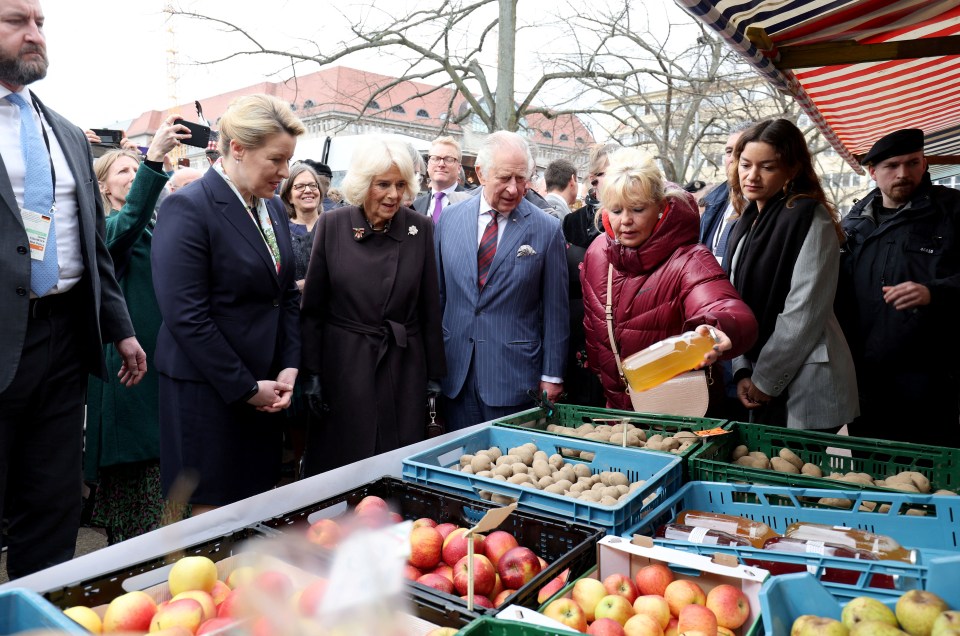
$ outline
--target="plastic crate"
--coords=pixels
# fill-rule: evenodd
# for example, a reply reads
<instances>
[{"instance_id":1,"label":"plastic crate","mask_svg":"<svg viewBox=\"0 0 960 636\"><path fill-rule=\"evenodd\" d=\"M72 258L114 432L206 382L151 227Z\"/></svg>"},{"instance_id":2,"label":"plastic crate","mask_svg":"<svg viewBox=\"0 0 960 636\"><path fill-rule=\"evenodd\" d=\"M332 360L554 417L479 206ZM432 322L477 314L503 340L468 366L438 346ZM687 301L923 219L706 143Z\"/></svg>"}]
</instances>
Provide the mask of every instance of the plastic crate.
<instances>
[{"instance_id":1,"label":"plastic crate","mask_svg":"<svg viewBox=\"0 0 960 636\"><path fill-rule=\"evenodd\" d=\"M760 594L760 600L765 633L773 635L789 634L793 621L801 615L810 614L840 620L844 599L839 598L807 572L773 577L765 582ZM957 580L955 571L951 574L931 580L930 591L941 597L952 608L960 607L960 589L956 584ZM876 597L893 609L897 598L879 597L868 592L863 595Z\"/></svg>"},{"instance_id":2,"label":"plastic crate","mask_svg":"<svg viewBox=\"0 0 960 636\"><path fill-rule=\"evenodd\" d=\"M458 636L575 636L579 632L555 629L528 623L485 617L474 621L458 632Z\"/></svg>"},{"instance_id":3,"label":"plastic crate","mask_svg":"<svg viewBox=\"0 0 960 636\"><path fill-rule=\"evenodd\" d=\"M487 427L475 433L458 438L408 458L403 461L403 475L405 479L438 487L467 493L478 498L482 490L516 499L520 508L555 515L591 525L601 526L608 532L617 534L635 525L652 509L678 490L682 481L681 459L670 454L646 452L638 449L624 449L610 445L528 431L515 430L498 427ZM603 471L619 471L624 473L631 483L642 479L647 482L613 507L580 500L454 470L450 467L458 464L460 456L495 446L504 451L530 442L550 455L560 453L565 448L596 453L590 462L568 457L566 462L586 464L594 474ZM656 494L647 504L643 500Z\"/></svg>"},{"instance_id":4,"label":"plastic crate","mask_svg":"<svg viewBox=\"0 0 960 636\"><path fill-rule=\"evenodd\" d=\"M739 422L729 422L723 426L732 434L712 438L692 454L689 459L690 479L717 482L733 482L850 490L860 489L893 492L904 492L887 488L748 467L732 464L731 459L733 450L742 443L752 451L761 451L774 458L781 448L790 449L804 461L819 466L825 475L834 472L864 472L876 478L884 478L902 471L917 471L930 479L933 488L960 491L960 449L876 440Z\"/></svg>"},{"instance_id":5,"label":"plastic crate","mask_svg":"<svg viewBox=\"0 0 960 636\"><path fill-rule=\"evenodd\" d=\"M658 434L669 436L681 431L698 431L719 428L725 424L726 420L637 412L562 404L556 404L549 416L545 408L535 408L495 421L492 425L511 428L530 429L547 434L552 434L567 438L563 433L545 430L549 424L574 429L584 424L593 423L597 420L622 419L645 431L647 435ZM699 438L683 452L670 454L686 459L701 445L704 438ZM620 447L620 445L603 442L598 442Z\"/></svg>"},{"instance_id":6,"label":"plastic crate","mask_svg":"<svg viewBox=\"0 0 960 636\"><path fill-rule=\"evenodd\" d=\"M63 614L61 610L42 598L38 593L25 589L13 589L0 593L0 636L5 636L31 630L52 630L69 634L90 635L88 631Z\"/></svg>"},{"instance_id":7,"label":"plastic crate","mask_svg":"<svg viewBox=\"0 0 960 636\"><path fill-rule=\"evenodd\" d=\"M477 523L488 510L500 506L484 501L479 501L390 477L385 477L288 514L263 521L259 530L263 532L304 533L309 524L319 519L339 516L370 494L378 496L389 502L392 508L408 521L427 516L441 523L453 523L468 527ZM499 528L514 535L520 544L529 548L550 563L549 567L508 599L511 604L534 608L538 607L537 598L540 588L569 567L574 578L596 563L595 542L604 534L600 529L519 510L509 516ZM411 581L410 588L418 616L433 623L450 627L460 627L479 616L492 615L497 611L478 607L472 612L467 611L466 602L456 596L446 594Z\"/></svg>"},{"instance_id":8,"label":"plastic crate","mask_svg":"<svg viewBox=\"0 0 960 636\"><path fill-rule=\"evenodd\" d=\"M891 536L906 547L917 549L917 562L913 564L897 561L870 561L822 556L815 554L797 554L746 547L703 545L687 542L656 539L658 544L704 554L724 553L736 555L742 562L765 567L765 561L817 572L818 577L841 570L855 573L856 581L824 582L831 592L842 598L852 598L868 591L879 597L897 597L906 589L925 589L942 574L943 568L960 568L960 501L958 497L860 491L842 491L700 482L690 482L627 533L652 536L661 525L673 521L682 510L689 509L734 515L765 523L780 534L796 521L845 526ZM815 503L822 497L848 498L854 502L852 510L834 508ZM890 504L888 512L860 512L859 507L863 501ZM909 508L924 510L928 516L905 515Z\"/></svg>"}]
</instances>

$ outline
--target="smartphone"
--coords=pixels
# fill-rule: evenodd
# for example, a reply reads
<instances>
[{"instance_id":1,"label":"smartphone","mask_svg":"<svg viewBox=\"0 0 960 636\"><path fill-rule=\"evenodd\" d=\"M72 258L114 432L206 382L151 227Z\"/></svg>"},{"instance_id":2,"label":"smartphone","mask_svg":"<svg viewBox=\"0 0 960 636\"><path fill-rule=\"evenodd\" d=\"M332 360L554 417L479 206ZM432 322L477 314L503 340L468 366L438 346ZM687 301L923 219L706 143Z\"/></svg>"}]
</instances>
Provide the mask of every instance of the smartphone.
<instances>
[{"instance_id":1,"label":"smartphone","mask_svg":"<svg viewBox=\"0 0 960 636\"><path fill-rule=\"evenodd\" d=\"M100 145L107 146L119 147L123 137L123 131L111 129L91 129L93 133L100 138Z\"/></svg>"},{"instance_id":2,"label":"smartphone","mask_svg":"<svg viewBox=\"0 0 960 636\"><path fill-rule=\"evenodd\" d=\"M191 138L182 140L182 143L188 145L200 148L206 148L209 144L211 129L206 126L181 119L177 119L174 123L183 125L189 129L191 134Z\"/></svg>"}]
</instances>

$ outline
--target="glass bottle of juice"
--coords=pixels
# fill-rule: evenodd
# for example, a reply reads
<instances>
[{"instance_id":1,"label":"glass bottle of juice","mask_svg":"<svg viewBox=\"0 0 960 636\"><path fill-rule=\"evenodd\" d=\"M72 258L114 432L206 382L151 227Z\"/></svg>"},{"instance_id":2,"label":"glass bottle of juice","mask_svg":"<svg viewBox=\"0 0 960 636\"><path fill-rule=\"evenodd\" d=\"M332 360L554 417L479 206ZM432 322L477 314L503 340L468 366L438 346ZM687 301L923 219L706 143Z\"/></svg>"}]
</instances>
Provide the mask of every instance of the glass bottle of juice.
<instances>
[{"instance_id":1,"label":"glass bottle of juice","mask_svg":"<svg viewBox=\"0 0 960 636\"><path fill-rule=\"evenodd\" d=\"M881 560L895 560L910 563L916 563L916 551L904 548L895 540L888 536L842 526L833 526L804 522L796 522L788 527L785 536L793 538L811 540L840 545L870 552L874 554Z\"/></svg>"},{"instance_id":2,"label":"glass bottle of juice","mask_svg":"<svg viewBox=\"0 0 960 636\"><path fill-rule=\"evenodd\" d=\"M705 545L738 546L750 547L752 545L748 540L734 535L703 527L698 527L674 523L661 525L656 532L656 537L669 540L682 541Z\"/></svg>"},{"instance_id":3,"label":"glass bottle of juice","mask_svg":"<svg viewBox=\"0 0 960 636\"><path fill-rule=\"evenodd\" d=\"M629 384L632 391L636 392L648 390L680 374L694 369L703 361L703 357L717 342L714 337L701 335L693 330L677 336L667 338L625 358L622 363L623 373Z\"/></svg>"},{"instance_id":4,"label":"glass bottle of juice","mask_svg":"<svg viewBox=\"0 0 960 636\"><path fill-rule=\"evenodd\" d=\"M805 554L817 554L821 556L847 558L870 561L879 561L878 557L869 551L821 541L801 539L786 536L769 538L763 545L763 550L769 550ZM824 568L820 581L854 585L858 583L861 572L839 568ZM763 565L756 566L769 570L773 575L791 572L803 572L806 568L801 564L775 563L765 561ZM870 580L869 587L894 589L894 581L890 575L873 574Z\"/></svg>"},{"instance_id":5,"label":"glass bottle of juice","mask_svg":"<svg viewBox=\"0 0 960 636\"><path fill-rule=\"evenodd\" d=\"M695 510L684 510L678 516L675 522L679 524L701 527L728 533L745 539L756 548L762 548L765 541L770 538L780 536L777 532L764 523L747 519L742 517Z\"/></svg>"}]
</instances>

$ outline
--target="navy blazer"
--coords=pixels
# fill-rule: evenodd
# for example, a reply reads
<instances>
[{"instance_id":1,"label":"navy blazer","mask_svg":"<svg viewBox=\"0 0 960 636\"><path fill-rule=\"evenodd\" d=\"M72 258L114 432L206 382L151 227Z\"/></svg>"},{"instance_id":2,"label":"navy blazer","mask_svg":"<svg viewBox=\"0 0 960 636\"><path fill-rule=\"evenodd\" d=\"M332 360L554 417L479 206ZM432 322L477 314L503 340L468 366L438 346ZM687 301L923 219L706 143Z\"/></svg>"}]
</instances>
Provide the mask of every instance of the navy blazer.
<instances>
[{"instance_id":1,"label":"navy blazer","mask_svg":"<svg viewBox=\"0 0 960 636\"><path fill-rule=\"evenodd\" d=\"M568 281L564 239L559 221L524 199L513 212L501 238L484 287L480 290L477 283L478 217L482 194L447 208L438 221L436 247L447 371L443 384L444 395L451 398L460 394L473 357L476 361L477 384L482 402L491 406L511 406L529 402L527 390L538 389L542 375L563 377L569 336Z\"/></svg>"},{"instance_id":2,"label":"navy blazer","mask_svg":"<svg viewBox=\"0 0 960 636\"><path fill-rule=\"evenodd\" d=\"M728 204L729 196L729 185L725 182L715 187L706 197L704 201L706 204L704 212L701 218L700 229L699 242L705 244L712 251L712 240L723 220L724 214Z\"/></svg>"},{"instance_id":3,"label":"navy blazer","mask_svg":"<svg viewBox=\"0 0 960 636\"><path fill-rule=\"evenodd\" d=\"M217 172L210 168L198 182L199 187L182 188L165 199L160 209L151 247L154 286L163 321L157 340L156 367L162 373L176 379L206 382L212 386L228 404L241 399L258 380L273 379L284 368L299 368L300 355L299 312L300 295L294 282L295 266L287 220L276 205L267 205L282 258L279 276L260 232L236 194Z\"/></svg>"}]
</instances>

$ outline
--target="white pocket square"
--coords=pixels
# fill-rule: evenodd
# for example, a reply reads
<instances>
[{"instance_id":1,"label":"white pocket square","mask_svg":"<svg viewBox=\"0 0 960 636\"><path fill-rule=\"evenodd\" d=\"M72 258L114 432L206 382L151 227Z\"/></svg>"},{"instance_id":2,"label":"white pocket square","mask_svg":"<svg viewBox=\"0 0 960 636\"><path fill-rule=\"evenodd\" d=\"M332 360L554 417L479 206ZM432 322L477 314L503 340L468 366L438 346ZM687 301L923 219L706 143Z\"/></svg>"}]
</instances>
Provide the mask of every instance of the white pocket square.
<instances>
[{"instance_id":1,"label":"white pocket square","mask_svg":"<svg viewBox=\"0 0 960 636\"><path fill-rule=\"evenodd\" d=\"M528 245L523 245L518 249L517 256L518 258L537 254L536 250L532 246Z\"/></svg>"}]
</instances>

